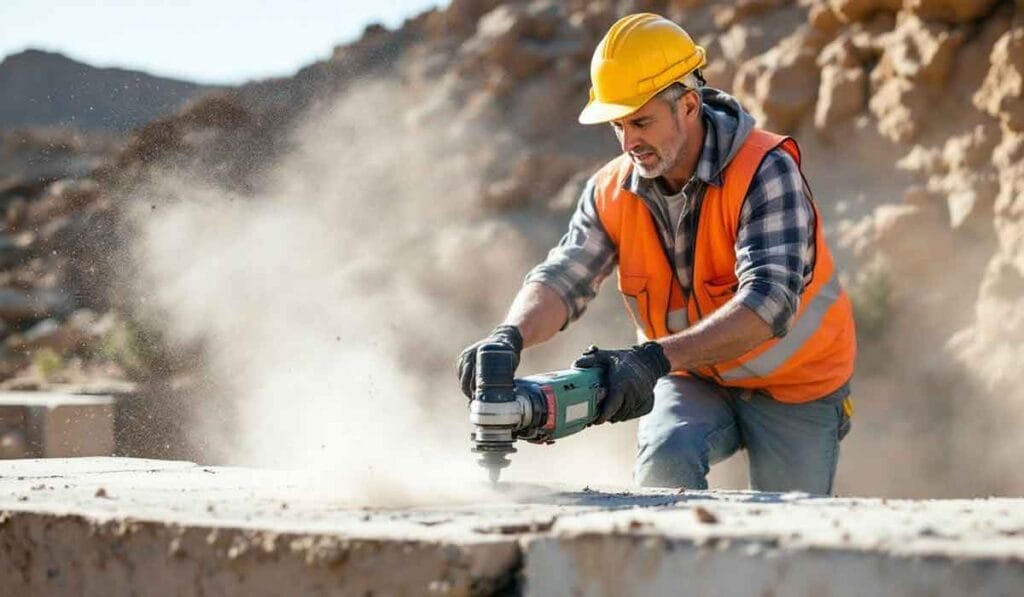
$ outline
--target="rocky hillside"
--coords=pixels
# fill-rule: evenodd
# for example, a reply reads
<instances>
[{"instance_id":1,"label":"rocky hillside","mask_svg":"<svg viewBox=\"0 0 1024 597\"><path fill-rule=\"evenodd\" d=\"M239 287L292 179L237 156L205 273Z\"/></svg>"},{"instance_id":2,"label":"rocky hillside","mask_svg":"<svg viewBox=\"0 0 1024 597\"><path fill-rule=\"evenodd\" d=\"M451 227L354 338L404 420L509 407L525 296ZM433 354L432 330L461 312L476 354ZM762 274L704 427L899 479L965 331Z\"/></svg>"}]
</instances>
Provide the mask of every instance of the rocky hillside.
<instances>
[{"instance_id":1,"label":"rocky hillside","mask_svg":"<svg viewBox=\"0 0 1024 597\"><path fill-rule=\"evenodd\" d=\"M28 126L53 125L84 130L126 131L148 122L157 116L175 111L189 98L204 90L204 86L189 82L153 76L141 72L115 68L97 68L68 58L58 53L35 50L27 50L5 57L0 63L0 130Z\"/></svg>"},{"instance_id":2,"label":"rocky hillside","mask_svg":"<svg viewBox=\"0 0 1024 597\"><path fill-rule=\"evenodd\" d=\"M82 327L75 309L114 313L124 331L114 343L101 326L90 332L107 351L52 348L58 362L116 363L121 375L188 388L182 445L205 459L266 461L267 449L297 454L325 449L318 431L339 402L287 403L274 388L292 388L289 394L414 396L433 406L433 425L463 435L462 421L449 363L460 347L496 321L526 269L557 239L586 174L617 151L609 130L575 124L587 95L589 54L612 21L629 11L656 10L681 23L709 50L708 83L735 93L766 127L795 135L804 150L806 169L855 302L862 345L854 391L858 410L840 473L840 492L907 496L1018 493L1024 489L1014 442L1024 415L1024 394L1014 378L1024 360L1024 161L1024 3L992 0L696 0L592 2L454 0L448 7L412 18L394 32L371 26L360 40L289 79L261 82L203 100L135 131L125 149L86 179L64 181L23 197L21 209L37 219L9 219L5 234L19 251L10 268L31 267L67 300L42 307L20 322L4 350L27 357L8 374L15 380L39 377L40 362L24 343L42 319L50 330ZM609 284L585 320L525 362L530 371L558 367L589 342L628 343L628 328ZM604 452L628 471L632 439L620 427L594 430L581 464ZM387 426L378 413L365 421L349 409L343 419ZM736 483L736 469L719 471L721 483ZM70 231L52 240L47 227ZM99 216L109 227L81 224Z\"/></svg>"}]
</instances>

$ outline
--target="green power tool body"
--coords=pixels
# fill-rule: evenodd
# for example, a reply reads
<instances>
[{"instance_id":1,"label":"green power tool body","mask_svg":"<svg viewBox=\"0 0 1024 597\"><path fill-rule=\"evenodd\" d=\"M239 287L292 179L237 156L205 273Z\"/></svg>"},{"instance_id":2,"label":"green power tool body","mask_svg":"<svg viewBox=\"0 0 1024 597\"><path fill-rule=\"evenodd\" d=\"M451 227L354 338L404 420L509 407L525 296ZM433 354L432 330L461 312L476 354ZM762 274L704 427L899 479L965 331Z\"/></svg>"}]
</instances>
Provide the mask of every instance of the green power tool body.
<instances>
[{"instance_id":1,"label":"green power tool body","mask_svg":"<svg viewBox=\"0 0 1024 597\"><path fill-rule=\"evenodd\" d=\"M475 427L472 435L473 451L480 454L480 464L487 468L492 483L496 483L502 469L510 464L507 455L515 452L514 441L520 439L535 443L549 443L582 430L597 418L599 405L605 394L603 369L597 368L580 369L575 368L515 379L513 375L517 356L501 344L485 344L477 349L476 372L476 390L470 406L470 421Z\"/></svg>"}]
</instances>

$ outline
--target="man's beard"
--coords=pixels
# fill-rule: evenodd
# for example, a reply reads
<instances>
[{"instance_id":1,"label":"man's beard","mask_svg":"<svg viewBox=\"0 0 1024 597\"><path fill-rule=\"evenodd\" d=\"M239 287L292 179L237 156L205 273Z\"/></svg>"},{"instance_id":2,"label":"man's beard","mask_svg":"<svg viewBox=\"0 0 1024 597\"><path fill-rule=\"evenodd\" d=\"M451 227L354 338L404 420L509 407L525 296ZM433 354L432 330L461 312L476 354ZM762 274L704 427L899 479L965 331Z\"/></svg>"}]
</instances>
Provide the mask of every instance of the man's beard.
<instances>
[{"instance_id":1,"label":"man's beard","mask_svg":"<svg viewBox=\"0 0 1024 597\"><path fill-rule=\"evenodd\" d=\"M650 151L656 156L657 160L649 165L646 165L631 157L633 163L641 177L649 179L657 178L663 175L670 169L681 159L683 151L685 140L681 140L679 144L675 147L667 149L656 149L652 147L645 148L642 153Z\"/></svg>"}]
</instances>

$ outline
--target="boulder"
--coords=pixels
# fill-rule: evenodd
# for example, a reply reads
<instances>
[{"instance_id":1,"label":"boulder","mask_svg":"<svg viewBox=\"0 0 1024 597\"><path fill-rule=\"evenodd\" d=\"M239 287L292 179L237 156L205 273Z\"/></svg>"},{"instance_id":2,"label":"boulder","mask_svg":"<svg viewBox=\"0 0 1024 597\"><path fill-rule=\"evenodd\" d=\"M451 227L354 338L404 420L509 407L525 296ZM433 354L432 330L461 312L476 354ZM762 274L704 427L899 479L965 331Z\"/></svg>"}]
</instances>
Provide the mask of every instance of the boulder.
<instances>
[{"instance_id":1,"label":"boulder","mask_svg":"<svg viewBox=\"0 0 1024 597\"><path fill-rule=\"evenodd\" d=\"M100 335L102 330L96 314L91 311L82 309L73 313L66 322L62 323L53 318L48 318L37 323L19 336L12 336L8 348L15 350L31 351L47 348L52 350L59 355L64 356L81 349L88 345Z\"/></svg>"},{"instance_id":2,"label":"boulder","mask_svg":"<svg viewBox=\"0 0 1024 597\"><path fill-rule=\"evenodd\" d=\"M817 2L810 7L808 14L808 21L811 27L829 36L833 35L841 29L843 25L843 21L827 2Z\"/></svg>"},{"instance_id":3,"label":"boulder","mask_svg":"<svg viewBox=\"0 0 1024 597\"><path fill-rule=\"evenodd\" d=\"M973 355L972 364L983 365L979 375L987 377L992 385L1007 384L1003 387L1015 387L1019 382L1020 364L1024 358L1024 343L1020 342L1024 335L1024 303L1019 298L1024 295L1024 271L1004 254L997 254L988 262L979 290L975 307L976 321L967 338L959 338L959 353L968 359Z\"/></svg>"},{"instance_id":4,"label":"boulder","mask_svg":"<svg viewBox=\"0 0 1024 597\"><path fill-rule=\"evenodd\" d=\"M774 48L741 66L735 77L734 88L737 96L758 120L761 126L783 133L792 131L799 123L802 118L814 105L819 85L819 74L815 61L818 50L808 43L807 31L800 31L781 42Z\"/></svg>"},{"instance_id":5,"label":"boulder","mask_svg":"<svg viewBox=\"0 0 1024 597\"><path fill-rule=\"evenodd\" d=\"M552 155L525 153L518 157L510 175L484 186L482 200L484 205L491 209L501 210L525 207L527 202L533 199L549 201L582 166L580 160Z\"/></svg>"},{"instance_id":6,"label":"boulder","mask_svg":"<svg viewBox=\"0 0 1024 597\"><path fill-rule=\"evenodd\" d=\"M68 312L70 305L68 297L61 290L51 289L23 290L14 288L0 288L0 319L6 322L30 321L40 319L52 315L62 315Z\"/></svg>"},{"instance_id":7,"label":"boulder","mask_svg":"<svg viewBox=\"0 0 1024 597\"><path fill-rule=\"evenodd\" d=\"M27 203L23 214L13 213L10 218L13 223L17 223L19 227L26 227L37 228L43 226L48 222L77 210L93 202L101 195L98 184L90 179L64 179L55 182L49 186L44 194L40 199Z\"/></svg>"},{"instance_id":8,"label":"boulder","mask_svg":"<svg viewBox=\"0 0 1024 597\"><path fill-rule=\"evenodd\" d=\"M681 12L697 8L703 5L705 0L669 0L665 11L669 13L676 12Z\"/></svg>"},{"instance_id":9,"label":"boulder","mask_svg":"<svg viewBox=\"0 0 1024 597\"><path fill-rule=\"evenodd\" d=\"M898 77L915 82L922 82L939 88L944 85L948 77L958 50L965 40L962 32L940 23L927 22L913 15L901 15L895 30L886 36L884 53L878 66L872 74L873 78L884 80Z\"/></svg>"},{"instance_id":10,"label":"boulder","mask_svg":"<svg viewBox=\"0 0 1024 597\"><path fill-rule=\"evenodd\" d=\"M23 247L11 237L6 234L0 233L0 269L7 269L15 266L25 258L26 254Z\"/></svg>"},{"instance_id":11,"label":"boulder","mask_svg":"<svg viewBox=\"0 0 1024 597\"><path fill-rule=\"evenodd\" d=\"M737 0L729 4L712 7L712 13L715 24L718 28L723 29L730 27L738 22L790 4L789 0Z\"/></svg>"},{"instance_id":12,"label":"boulder","mask_svg":"<svg viewBox=\"0 0 1024 597\"><path fill-rule=\"evenodd\" d=\"M1007 32L996 41L990 56L990 67L981 87L973 97L973 101L976 107L998 119L1013 131L1024 131L1024 27L1016 27Z\"/></svg>"},{"instance_id":13,"label":"boulder","mask_svg":"<svg viewBox=\"0 0 1024 597\"><path fill-rule=\"evenodd\" d=\"M967 23L978 19L990 13L999 0L905 0L905 8L922 18L928 20L942 21L957 24Z\"/></svg>"},{"instance_id":14,"label":"boulder","mask_svg":"<svg viewBox=\"0 0 1024 597\"><path fill-rule=\"evenodd\" d=\"M452 32L461 32L471 31L481 16L493 9L499 2L499 0L452 0L446 10L438 14L438 22L435 27L431 27L436 35L448 34Z\"/></svg>"},{"instance_id":15,"label":"boulder","mask_svg":"<svg viewBox=\"0 0 1024 597\"><path fill-rule=\"evenodd\" d=\"M974 222L978 230L991 229L992 204L995 196L998 191L998 184L993 174L962 179L956 188L950 190L946 196L951 228L956 229L963 227L969 222Z\"/></svg>"},{"instance_id":16,"label":"boulder","mask_svg":"<svg viewBox=\"0 0 1024 597\"><path fill-rule=\"evenodd\" d=\"M735 79L738 70L774 47L777 42L778 32L760 25L757 21L743 23L738 23L731 26L723 32L699 37L698 42L707 50L709 61L703 72L710 85L728 90Z\"/></svg>"},{"instance_id":17,"label":"boulder","mask_svg":"<svg viewBox=\"0 0 1024 597\"><path fill-rule=\"evenodd\" d=\"M919 132L919 121L928 103L910 81L902 79L892 79L887 81L871 97L868 104L870 110L878 120L878 130L884 136L894 142L900 143L912 141Z\"/></svg>"},{"instance_id":18,"label":"boulder","mask_svg":"<svg viewBox=\"0 0 1024 597\"><path fill-rule=\"evenodd\" d=\"M958 48L963 44L963 33L943 24L926 22L913 15L903 14L897 22L896 29L884 37L885 49L878 64L871 72L870 79L874 92L869 102L869 107L878 120L878 130L884 136L895 142L901 143L914 140L928 116L932 98L942 90L949 76Z\"/></svg>"},{"instance_id":19,"label":"boulder","mask_svg":"<svg viewBox=\"0 0 1024 597\"><path fill-rule=\"evenodd\" d=\"M821 131L827 131L842 121L863 111L867 100L867 75L861 67L845 67L834 65L828 65L822 69L817 102L814 117L814 126Z\"/></svg>"},{"instance_id":20,"label":"boulder","mask_svg":"<svg viewBox=\"0 0 1024 597\"><path fill-rule=\"evenodd\" d=\"M990 164L992 154L998 140L998 133L993 126L977 125L967 133L949 138L942 150L942 158L946 162L948 170L973 171Z\"/></svg>"},{"instance_id":21,"label":"boulder","mask_svg":"<svg viewBox=\"0 0 1024 597\"><path fill-rule=\"evenodd\" d=\"M1017 267L1020 271L1024 272L1024 133L1004 131L1003 138L993 152L992 161L999 173L999 191L994 204L995 226L999 241L1001 253Z\"/></svg>"},{"instance_id":22,"label":"boulder","mask_svg":"<svg viewBox=\"0 0 1024 597\"><path fill-rule=\"evenodd\" d=\"M255 128L258 119L239 94L232 92L210 93L189 104L176 115L155 120L134 131L125 148L119 155L110 172L116 176L127 176L133 171L149 166L169 157L196 154L200 147L215 145L220 135Z\"/></svg>"},{"instance_id":23,"label":"boulder","mask_svg":"<svg viewBox=\"0 0 1024 597\"><path fill-rule=\"evenodd\" d=\"M882 41L884 36L876 35L859 24L848 28L823 47L816 60L818 67L823 68L828 65L834 65L849 68L858 67L867 69L877 65L885 51Z\"/></svg>"},{"instance_id":24,"label":"boulder","mask_svg":"<svg viewBox=\"0 0 1024 597\"><path fill-rule=\"evenodd\" d=\"M928 182L929 191L946 197L951 227L955 229L963 227L969 222L971 227L982 235L991 230L994 201L999 188L997 171L991 166L991 156L997 140L993 127L978 125L968 133L950 138L946 143L942 152L943 167L942 173L931 176Z\"/></svg>"},{"instance_id":25,"label":"boulder","mask_svg":"<svg viewBox=\"0 0 1024 597\"><path fill-rule=\"evenodd\" d=\"M895 13L902 8L902 0L828 0L828 4L837 16L846 23L865 21L878 12L886 12Z\"/></svg>"},{"instance_id":26,"label":"boulder","mask_svg":"<svg viewBox=\"0 0 1024 597\"><path fill-rule=\"evenodd\" d=\"M475 32L462 46L460 51L464 59L461 69L464 74L482 74L494 69L507 74L515 81L525 80L550 64L559 53L545 43L553 38L561 24L561 9L556 3L532 3L528 5L510 4L501 5L489 12L480 19Z\"/></svg>"}]
</instances>

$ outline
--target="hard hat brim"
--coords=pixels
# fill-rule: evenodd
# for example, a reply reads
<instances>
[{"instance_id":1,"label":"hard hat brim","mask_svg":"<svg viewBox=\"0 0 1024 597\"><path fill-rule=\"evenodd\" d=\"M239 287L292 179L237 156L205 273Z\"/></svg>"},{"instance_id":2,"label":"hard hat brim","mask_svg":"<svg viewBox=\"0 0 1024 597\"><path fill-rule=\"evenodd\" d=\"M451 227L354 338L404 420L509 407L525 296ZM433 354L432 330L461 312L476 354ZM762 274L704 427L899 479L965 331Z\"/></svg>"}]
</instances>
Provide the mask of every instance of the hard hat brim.
<instances>
[{"instance_id":1,"label":"hard hat brim","mask_svg":"<svg viewBox=\"0 0 1024 597\"><path fill-rule=\"evenodd\" d=\"M628 103L606 103L595 100L590 101L584 108L579 115L578 120L581 124L596 124L605 123L625 117L640 109L651 98L643 98L643 101L635 105Z\"/></svg>"}]
</instances>

